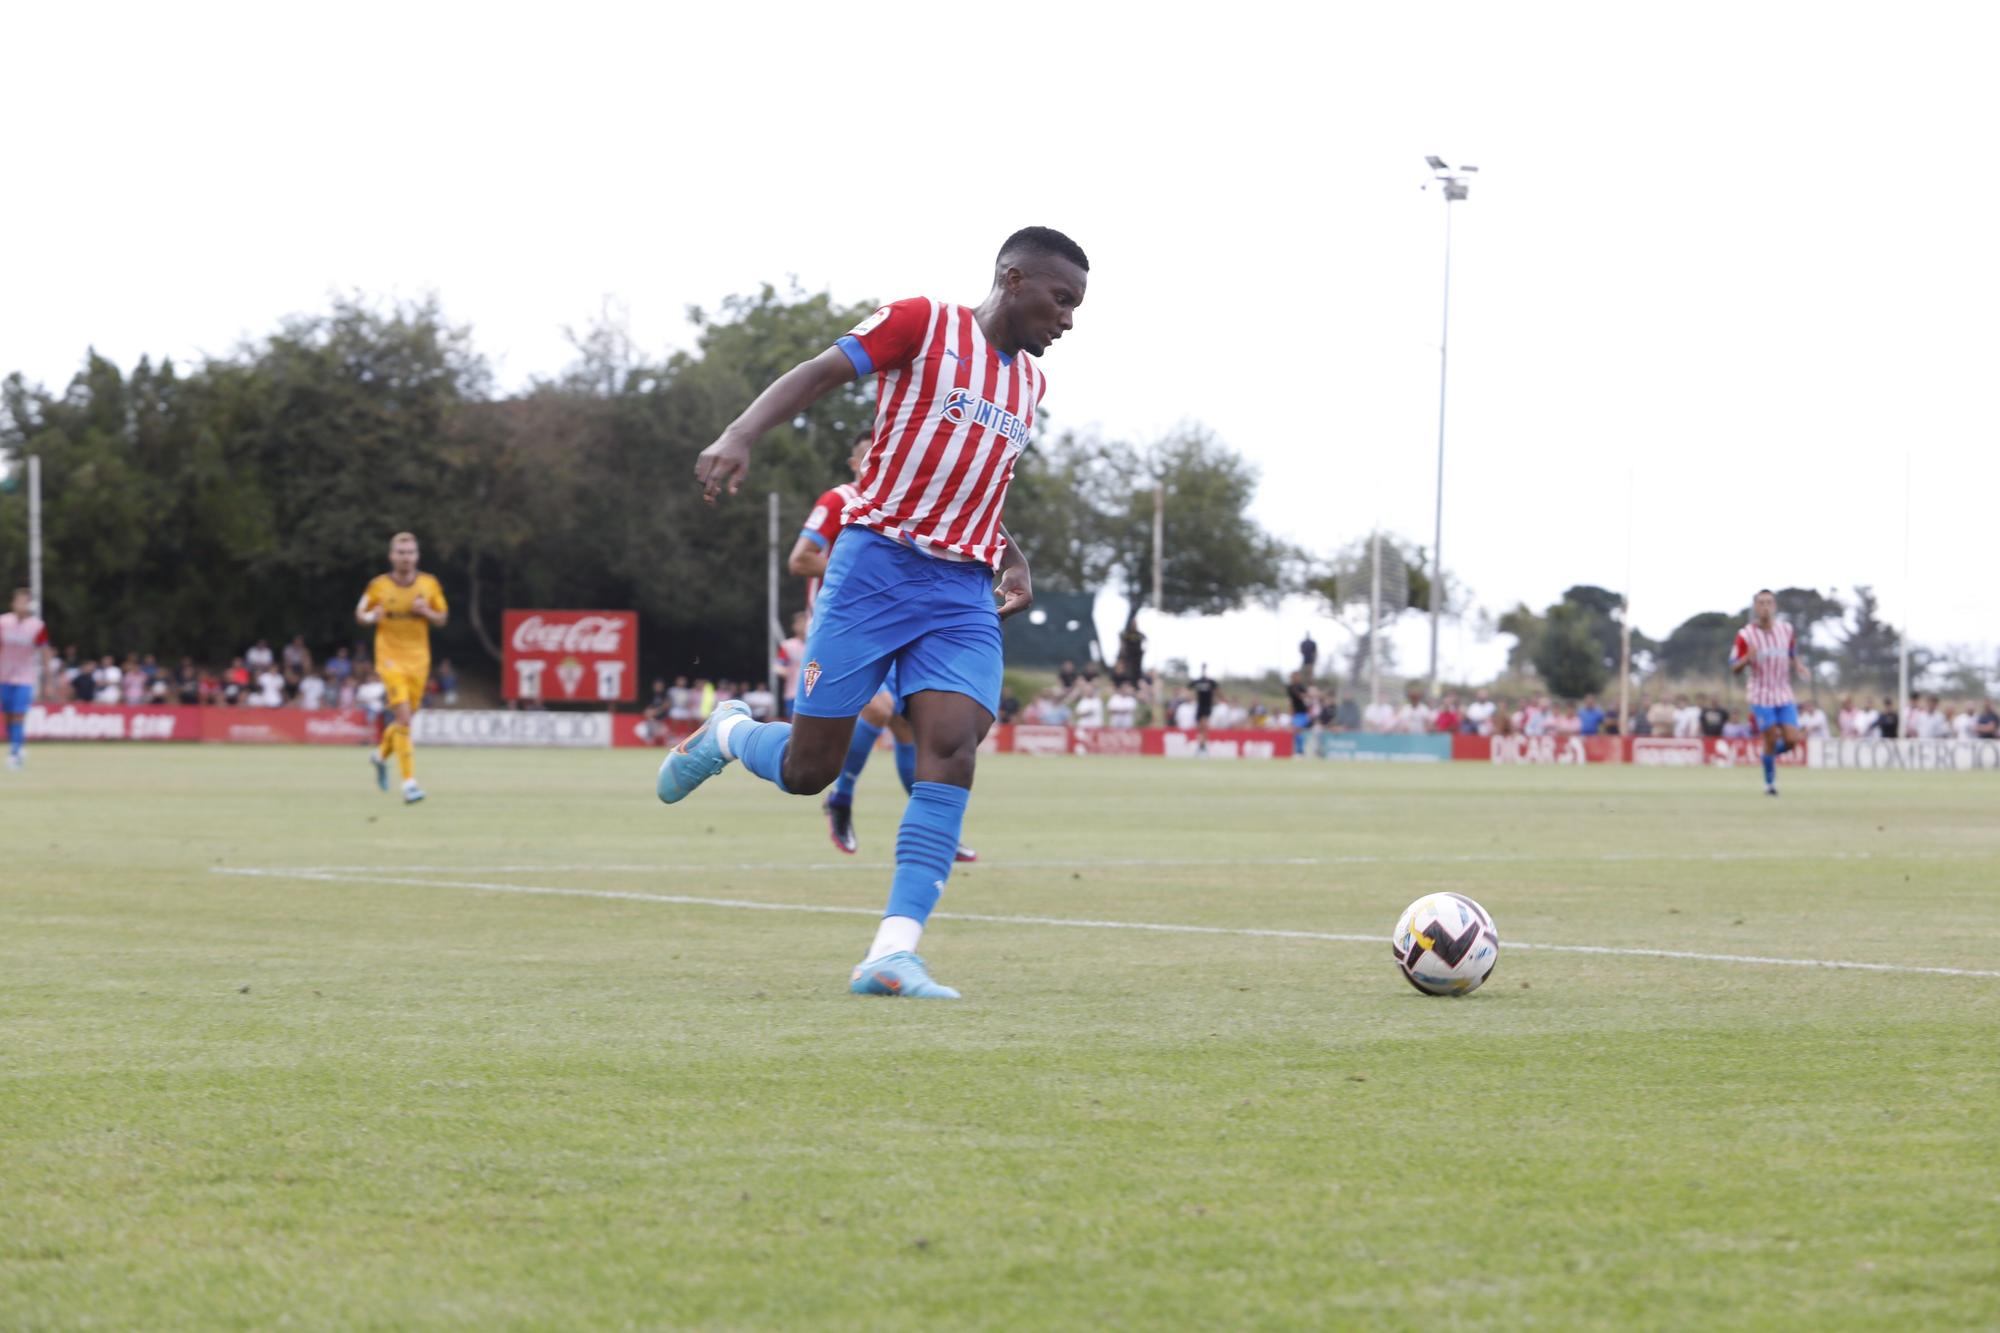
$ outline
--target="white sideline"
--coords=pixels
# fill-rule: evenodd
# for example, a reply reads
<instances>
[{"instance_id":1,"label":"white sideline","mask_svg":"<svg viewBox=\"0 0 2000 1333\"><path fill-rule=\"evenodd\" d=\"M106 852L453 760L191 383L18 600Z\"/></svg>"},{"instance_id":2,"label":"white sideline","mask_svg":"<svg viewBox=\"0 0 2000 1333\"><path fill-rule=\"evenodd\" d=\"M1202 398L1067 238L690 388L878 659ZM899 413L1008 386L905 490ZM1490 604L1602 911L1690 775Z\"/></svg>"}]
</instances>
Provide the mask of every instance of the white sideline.
<instances>
[{"instance_id":1,"label":"white sideline","mask_svg":"<svg viewBox=\"0 0 2000 1333\"><path fill-rule=\"evenodd\" d=\"M1984 859L1988 852L1832 852L1804 855L1788 850L1748 851L1603 853L1573 856L1552 856L1535 853L1479 853L1388 856L1365 854L1292 857L1009 859L992 864L1001 869L1189 868L1216 866L1299 866L1562 863L1609 864L1657 862L1842 861ZM289 867L293 871L345 875L376 872L509 874L514 873L684 873L774 871L797 872L883 872L885 864L851 857L838 862L752 861L724 863L659 862L640 864L592 863L548 863L488 865L342 865Z\"/></svg>"},{"instance_id":2,"label":"white sideline","mask_svg":"<svg viewBox=\"0 0 2000 1333\"><path fill-rule=\"evenodd\" d=\"M379 875L368 869L211 867L213 873L236 876L302 880L311 882L451 888L497 893L581 898L740 910L880 917L880 909L823 904L795 904L656 893ZM1848 961L1705 953L1679 950L1552 944L1505 940L1504 949L1807 968L2000 979L2000 971ZM932 919L997 924L1351 943L1380 944L1388 942L1388 936L1273 929L939 911ZM614 867L598 866L587 869L610 870Z\"/></svg>"}]
</instances>

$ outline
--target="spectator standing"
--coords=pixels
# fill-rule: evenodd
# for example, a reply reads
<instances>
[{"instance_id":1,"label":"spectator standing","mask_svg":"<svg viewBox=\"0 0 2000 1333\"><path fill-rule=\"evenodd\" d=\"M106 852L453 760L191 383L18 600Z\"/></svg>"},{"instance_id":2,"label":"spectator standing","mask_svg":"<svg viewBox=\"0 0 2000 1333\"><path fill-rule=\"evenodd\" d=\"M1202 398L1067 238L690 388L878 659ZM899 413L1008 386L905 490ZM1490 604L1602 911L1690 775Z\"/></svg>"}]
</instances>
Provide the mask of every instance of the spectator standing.
<instances>
[{"instance_id":1,"label":"spectator standing","mask_svg":"<svg viewBox=\"0 0 2000 1333\"><path fill-rule=\"evenodd\" d=\"M435 681L443 706L456 706L459 697L458 690L459 683L455 668L450 659L446 658L441 660L436 673Z\"/></svg>"},{"instance_id":2,"label":"spectator standing","mask_svg":"<svg viewBox=\"0 0 2000 1333\"><path fill-rule=\"evenodd\" d=\"M1579 734L1586 736L1594 736L1600 734L1603 730L1606 718L1604 710L1599 707L1594 695L1586 695L1577 717Z\"/></svg>"},{"instance_id":3,"label":"spectator standing","mask_svg":"<svg viewBox=\"0 0 2000 1333\"><path fill-rule=\"evenodd\" d=\"M1976 739L1977 733L1977 725L1975 711L1971 706L1958 709L1952 719L1952 734L1955 739L1964 740Z\"/></svg>"},{"instance_id":4,"label":"spectator standing","mask_svg":"<svg viewBox=\"0 0 2000 1333\"><path fill-rule=\"evenodd\" d=\"M185 706L194 706L203 702L201 691L201 674L197 671L191 658L184 656L174 674L174 681L179 703Z\"/></svg>"},{"instance_id":5,"label":"spectator standing","mask_svg":"<svg viewBox=\"0 0 2000 1333\"><path fill-rule=\"evenodd\" d=\"M1684 739L1701 736L1700 717L1701 709L1682 694L1676 698L1673 731L1673 737Z\"/></svg>"},{"instance_id":6,"label":"spectator standing","mask_svg":"<svg viewBox=\"0 0 2000 1333\"><path fill-rule=\"evenodd\" d=\"M745 689L739 697L751 709L752 719L758 721L769 721L775 718L777 707L777 700L766 683L758 682Z\"/></svg>"},{"instance_id":7,"label":"spectator standing","mask_svg":"<svg viewBox=\"0 0 2000 1333\"><path fill-rule=\"evenodd\" d=\"M1103 727L1105 719L1105 712L1102 698L1093 690L1086 690L1076 702L1074 712L1074 725L1079 728L1096 729Z\"/></svg>"},{"instance_id":8,"label":"spectator standing","mask_svg":"<svg viewBox=\"0 0 2000 1333\"><path fill-rule=\"evenodd\" d=\"M1975 727L1975 737L1979 739L2000 739L2000 711L1996 711L1995 702L1991 698L1984 700L1984 705L1976 720Z\"/></svg>"},{"instance_id":9,"label":"spectator standing","mask_svg":"<svg viewBox=\"0 0 2000 1333\"><path fill-rule=\"evenodd\" d=\"M369 666L361 666L354 673L358 681L354 691L356 704L363 709L370 726L380 723L386 706L386 687Z\"/></svg>"},{"instance_id":10,"label":"spectator standing","mask_svg":"<svg viewBox=\"0 0 2000 1333\"><path fill-rule=\"evenodd\" d=\"M1673 704L1662 697L1656 697L1647 711L1647 719L1652 735L1662 737L1672 736L1676 734L1676 725L1677 711Z\"/></svg>"},{"instance_id":11,"label":"spectator standing","mask_svg":"<svg viewBox=\"0 0 2000 1333\"><path fill-rule=\"evenodd\" d=\"M1199 735L1197 753L1206 754L1207 738L1216 704L1221 695L1218 682L1209 676L1204 662L1200 675L1188 684L1194 696L1195 725Z\"/></svg>"},{"instance_id":12,"label":"spectator standing","mask_svg":"<svg viewBox=\"0 0 2000 1333\"><path fill-rule=\"evenodd\" d=\"M1487 690L1482 688L1476 692L1474 700L1465 708L1465 718L1471 723L1475 734L1491 735L1492 720L1496 711L1496 707Z\"/></svg>"},{"instance_id":13,"label":"spectator standing","mask_svg":"<svg viewBox=\"0 0 2000 1333\"><path fill-rule=\"evenodd\" d=\"M259 706L269 708L281 707L284 702L285 677L274 664L267 664L256 678L257 693L252 702Z\"/></svg>"},{"instance_id":14,"label":"spectator standing","mask_svg":"<svg viewBox=\"0 0 2000 1333\"><path fill-rule=\"evenodd\" d=\"M1826 740L1830 735L1829 720L1824 710L1815 700L1808 703L1801 714L1800 723L1801 734L1807 739Z\"/></svg>"},{"instance_id":15,"label":"spectator standing","mask_svg":"<svg viewBox=\"0 0 2000 1333\"><path fill-rule=\"evenodd\" d=\"M1058 673L1058 679L1061 690L1066 693L1072 689L1079 678L1079 674L1073 660L1065 659L1061 664Z\"/></svg>"},{"instance_id":16,"label":"spectator standing","mask_svg":"<svg viewBox=\"0 0 2000 1333\"><path fill-rule=\"evenodd\" d=\"M1021 706L1018 697L1011 687L1003 687L999 703L999 714L997 720L1004 724L1012 724L1020 718Z\"/></svg>"},{"instance_id":17,"label":"spectator standing","mask_svg":"<svg viewBox=\"0 0 2000 1333\"><path fill-rule=\"evenodd\" d=\"M1885 697L1882 702L1882 708L1875 714L1870 729L1873 734L1883 739L1898 739L1900 735L1900 718L1896 710L1895 699Z\"/></svg>"},{"instance_id":18,"label":"spectator standing","mask_svg":"<svg viewBox=\"0 0 2000 1333\"><path fill-rule=\"evenodd\" d=\"M275 659L267 640L259 639L243 656L243 661L253 674L259 675L274 663Z\"/></svg>"},{"instance_id":19,"label":"spectator standing","mask_svg":"<svg viewBox=\"0 0 2000 1333\"><path fill-rule=\"evenodd\" d=\"M1718 738L1722 737L1729 722L1729 711L1712 698L1705 695L1699 713L1699 735L1708 738Z\"/></svg>"},{"instance_id":20,"label":"spectator standing","mask_svg":"<svg viewBox=\"0 0 2000 1333\"><path fill-rule=\"evenodd\" d=\"M138 705L146 700L149 682L135 657L128 656L126 664L121 673L121 692L123 702L129 705Z\"/></svg>"},{"instance_id":21,"label":"spectator standing","mask_svg":"<svg viewBox=\"0 0 2000 1333\"><path fill-rule=\"evenodd\" d=\"M1309 665L1292 673L1287 684L1287 695L1290 724L1294 734L1294 756L1304 755L1306 734L1312 725L1313 717L1310 685L1311 669ZM1309 634L1301 647L1303 657L1306 644L1312 643Z\"/></svg>"},{"instance_id":22,"label":"spectator standing","mask_svg":"<svg viewBox=\"0 0 2000 1333\"><path fill-rule=\"evenodd\" d=\"M1309 682L1315 674L1319 647L1308 630L1299 646L1301 665L1301 673Z\"/></svg>"},{"instance_id":23,"label":"spectator standing","mask_svg":"<svg viewBox=\"0 0 2000 1333\"><path fill-rule=\"evenodd\" d=\"M323 707L327 688L326 681L317 673L308 673L299 682L297 694L299 707L306 710L318 710Z\"/></svg>"},{"instance_id":24,"label":"spectator standing","mask_svg":"<svg viewBox=\"0 0 2000 1333\"><path fill-rule=\"evenodd\" d=\"M296 635L282 650L282 664L286 672L302 678L311 671L313 663L311 654L305 643L303 635Z\"/></svg>"},{"instance_id":25,"label":"spectator standing","mask_svg":"<svg viewBox=\"0 0 2000 1333\"><path fill-rule=\"evenodd\" d=\"M1913 739L1930 739L1930 715L1924 704L1923 696L1912 694L1909 699L1901 720L1901 735Z\"/></svg>"},{"instance_id":26,"label":"spectator standing","mask_svg":"<svg viewBox=\"0 0 2000 1333\"><path fill-rule=\"evenodd\" d=\"M1921 734L1922 738L1936 740L1951 738L1951 728L1938 697L1934 693L1925 699L1925 724Z\"/></svg>"},{"instance_id":27,"label":"spectator standing","mask_svg":"<svg viewBox=\"0 0 2000 1333\"><path fill-rule=\"evenodd\" d=\"M685 675L679 675L668 689L668 703L667 718L673 722L693 722L697 716L695 712L696 696Z\"/></svg>"},{"instance_id":28,"label":"spectator standing","mask_svg":"<svg viewBox=\"0 0 2000 1333\"><path fill-rule=\"evenodd\" d=\"M1139 702L1136 692L1130 682L1121 682L1116 686L1107 708L1109 726L1114 729L1130 729L1135 727Z\"/></svg>"},{"instance_id":29,"label":"spectator standing","mask_svg":"<svg viewBox=\"0 0 2000 1333\"><path fill-rule=\"evenodd\" d=\"M324 671L330 686L336 693L352 678L354 666L347 647L340 647L325 665Z\"/></svg>"},{"instance_id":30,"label":"spectator standing","mask_svg":"<svg viewBox=\"0 0 2000 1333\"><path fill-rule=\"evenodd\" d=\"M1461 721L1458 698L1455 694L1445 696L1439 708L1432 718L1432 730L1446 734L1456 733L1460 729Z\"/></svg>"}]
</instances>

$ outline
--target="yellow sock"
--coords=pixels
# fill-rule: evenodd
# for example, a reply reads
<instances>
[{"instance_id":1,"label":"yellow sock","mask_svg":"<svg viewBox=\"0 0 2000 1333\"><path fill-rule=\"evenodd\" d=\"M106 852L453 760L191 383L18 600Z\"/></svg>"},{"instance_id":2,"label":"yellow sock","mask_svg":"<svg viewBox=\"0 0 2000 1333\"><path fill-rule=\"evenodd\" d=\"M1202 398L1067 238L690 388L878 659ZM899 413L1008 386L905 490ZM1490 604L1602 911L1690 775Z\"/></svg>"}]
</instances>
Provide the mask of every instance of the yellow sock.
<instances>
[{"instance_id":1,"label":"yellow sock","mask_svg":"<svg viewBox=\"0 0 2000 1333\"><path fill-rule=\"evenodd\" d=\"M398 760L402 779L406 782L413 780L414 764L412 739L408 728L398 725L395 729L394 751Z\"/></svg>"},{"instance_id":2,"label":"yellow sock","mask_svg":"<svg viewBox=\"0 0 2000 1333\"><path fill-rule=\"evenodd\" d=\"M394 753L395 746L394 742L396 733L400 730L400 725L394 722L390 722L385 725L378 747L378 756L385 761Z\"/></svg>"}]
</instances>

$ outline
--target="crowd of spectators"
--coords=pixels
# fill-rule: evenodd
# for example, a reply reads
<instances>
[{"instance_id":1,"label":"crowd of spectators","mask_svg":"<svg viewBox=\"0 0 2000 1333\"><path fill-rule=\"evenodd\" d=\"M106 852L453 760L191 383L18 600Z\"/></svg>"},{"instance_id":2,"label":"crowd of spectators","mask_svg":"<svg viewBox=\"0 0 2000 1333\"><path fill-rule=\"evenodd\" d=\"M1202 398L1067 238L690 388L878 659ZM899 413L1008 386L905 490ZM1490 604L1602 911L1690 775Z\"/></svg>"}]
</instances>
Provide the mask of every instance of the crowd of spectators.
<instances>
[{"instance_id":1,"label":"crowd of spectators","mask_svg":"<svg viewBox=\"0 0 2000 1333\"><path fill-rule=\"evenodd\" d=\"M360 708L374 715L382 709L386 691L367 659L342 646L320 663L299 635L275 652L267 640L260 640L221 668L199 666L186 655L175 665L161 664L153 654L127 654L122 662L112 653L96 658L80 655L75 645L53 654L39 695L44 704L101 703L303 709ZM448 658L437 663L429 680L427 705L455 705L458 699L458 677Z\"/></svg>"}]
</instances>

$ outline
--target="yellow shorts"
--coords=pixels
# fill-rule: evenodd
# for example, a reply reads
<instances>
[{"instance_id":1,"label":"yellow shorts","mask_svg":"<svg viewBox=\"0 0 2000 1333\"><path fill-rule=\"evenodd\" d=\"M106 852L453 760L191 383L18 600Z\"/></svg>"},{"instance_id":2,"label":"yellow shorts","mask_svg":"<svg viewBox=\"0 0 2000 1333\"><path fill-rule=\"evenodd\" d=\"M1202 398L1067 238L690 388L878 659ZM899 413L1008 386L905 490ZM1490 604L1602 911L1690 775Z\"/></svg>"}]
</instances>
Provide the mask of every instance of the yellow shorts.
<instances>
[{"instance_id":1,"label":"yellow shorts","mask_svg":"<svg viewBox=\"0 0 2000 1333\"><path fill-rule=\"evenodd\" d=\"M386 705L392 710L406 703L413 711L421 706L424 697L428 674L427 670L419 672L384 666L378 673L386 688Z\"/></svg>"}]
</instances>

